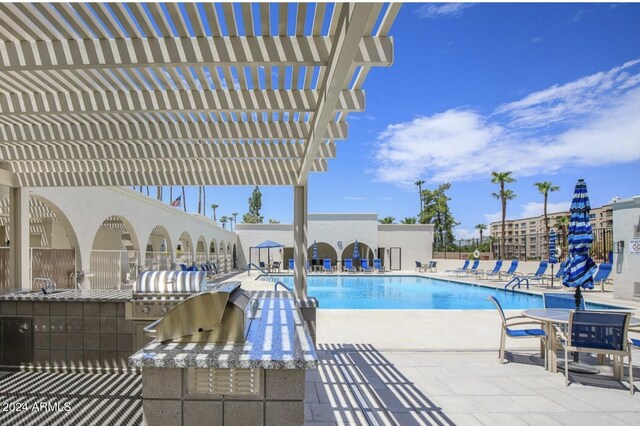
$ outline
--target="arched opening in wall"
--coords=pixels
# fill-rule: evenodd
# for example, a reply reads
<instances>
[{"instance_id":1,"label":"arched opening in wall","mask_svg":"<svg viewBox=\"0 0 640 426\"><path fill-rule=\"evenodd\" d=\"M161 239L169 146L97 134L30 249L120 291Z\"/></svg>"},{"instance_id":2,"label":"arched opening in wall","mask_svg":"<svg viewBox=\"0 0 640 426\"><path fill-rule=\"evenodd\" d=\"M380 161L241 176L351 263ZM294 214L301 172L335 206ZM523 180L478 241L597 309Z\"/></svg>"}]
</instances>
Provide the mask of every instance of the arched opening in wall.
<instances>
[{"instance_id":1,"label":"arched opening in wall","mask_svg":"<svg viewBox=\"0 0 640 426\"><path fill-rule=\"evenodd\" d=\"M218 270L221 272L226 272L227 270L226 257L226 250L225 248L226 246L224 241L221 241L219 246L218 257Z\"/></svg>"},{"instance_id":2,"label":"arched opening in wall","mask_svg":"<svg viewBox=\"0 0 640 426\"><path fill-rule=\"evenodd\" d=\"M193 245L191 237L188 232L184 231L180 236L177 244L176 245L176 264L183 264L189 266L194 262L193 253Z\"/></svg>"},{"instance_id":3,"label":"arched opening in wall","mask_svg":"<svg viewBox=\"0 0 640 426\"><path fill-rule=\"evenodd\" d=\"M307 257L310 263L315 266L323 266L323 259L331 259L331 266L337 266L337 260L338 258L337 253L333 246L327 243L323 242L316 242L317 252L317 259L313 259L314 244L310 245L307 252Z\"/></svg>"},{"instance_id":4,"label":"arched opening in wall","mask_svg":"<svg viewBox=\"0 0 640 426\"><path fill-rule=\"evenodd\" d=\"M341 256L342 260L342 265L346 264L345 263L345 259L353 259L353 265L357 267L361 267L361 259L368 259L368 266L371 267L373 263L373 259L375 256L374 250L366 244L359 242L358 243L359 258L357 260L353 258L354 252L355 242L346 246L343 251Z\"/></svg>"},{"instance_id":5,"label":"arched opening in wall","mask_svg":"<svg viewBox=\"0 0 640 426\"><path fill-rule=\"evenodd\" d=\"M217 268L218 264L218 258L217 243L215 239L215 238L211 241L209 249L209 257L210 261L214 263Z\"/></svg>"},{"instance_id":6,"label":"arched opening in wall","mask_svg":"<svg viewBox=\"0 0 640 426\"><path fill-rule=\"evenodd\" d=\"M75 288L75 276L76 269L81 263L77 236L66 215L52 202L40 196L31 195L29 199L29 232L31 285L33 289L40 289L47 283L54 282L57 288ZM0 187L0 289L10 289L10 275L9 250L11 226L10 219L9 187Z\"/></svg>"},{"instance_id":7,"label":"arched opening in wall","mask_svg":"<svg viewBox=\"0 0 640 426\"><path fill-rule=\"evenodd\" d=\"M233 258L233 269L238 269L238 262L236 245L235 243L233 246L232 260Z\"/></svg>"},{"instance_id":8,"label":"arched opening in wall","mask_svg":"<svg viewBox=\"0 0 640 426\"><path fill-rule=\"evenodd\" d=\"M173 246L167 230L164 226L158 225L153 228L147 240L145 255L145 270L170 270L171 268Z\"/></svg>"},{"instance_id":9,"label":"arched opening in wall","mask_svg":"<svg viewBox=\"0 0 640 426\"><path fill-rule=\"evenodd\" d=\"M90 262L90 270L93 276L90 281L92 289L120 289L124 286L131 284L136 279L139 263L138 255L139 249L136 236L133 227L126 218L116 215L106 217L97 230L93 241Z\"/></svg>"},{"instance_id":10,"label":"arched opening in wall","mask_svg":"<svg viewBox=\"0 0 640 426\"><path fill-rule=\"evenodd\" d=\"M206 243L206 240L204 236L200 236L197 242L196 247L195 262L198 264L203 264L209 261L208 254Z\"/></svg>"},{"instance_id":11,"label":"arched opening in wall","mask_svg":"<svg viewBox=\"0 0 640 426\"><path fill-rule=\"evenodd\" d=\"M227 267L228 269L232 269L234 264L233 259L233 254L232 247L231 243L228 243L226 252L227 254Z\"/></svg>"}]
</instances>

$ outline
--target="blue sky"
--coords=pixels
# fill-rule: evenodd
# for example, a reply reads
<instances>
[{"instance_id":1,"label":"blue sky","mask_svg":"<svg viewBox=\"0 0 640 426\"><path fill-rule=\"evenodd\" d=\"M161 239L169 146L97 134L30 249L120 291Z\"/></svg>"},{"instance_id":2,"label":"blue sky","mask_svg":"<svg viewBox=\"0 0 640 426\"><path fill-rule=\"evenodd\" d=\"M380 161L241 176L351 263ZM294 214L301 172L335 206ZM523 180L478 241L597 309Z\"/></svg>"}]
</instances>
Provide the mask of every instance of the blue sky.
<instances>
[{"instance_id":1,"label":"blue sky","mask_svg":"<svg viewBox=\"0 0 640 426\"><path fill-rule=\"evenodd\" d=\"M640 4L404 4L390 34L395 38L395 61L391 68L372 69L365 84L367 111L349 115L349 139L337 142L337 158L329 161L329 172L309 176L309 212L371 212L400 219L418 214L419 204L417 189L412 183L419 178L427 181L426 188L434 188L444 181L452 183L450 208L460 223L455 232L458 237L474 236L473 226L498 219L500 203L490 196L497 189L489 182L491 170L513 171L517 181L511 187L518 197L508 205L508 217L516 218L539 214L542 210L542 199L533 182L548 180L562 188L549 196L550 211L568 208L576 179L586 178L593 206L608 203L614 196L629 197L640 194L640 36ZM251 187L207 187L207 204L219 203L218 217L233 212L246 213ZM288 187L263 187L263 216L290 224L293 214L293 189ZM197 189L188 190L188 210L195 211Z\"/></svg>"}]
</instances>

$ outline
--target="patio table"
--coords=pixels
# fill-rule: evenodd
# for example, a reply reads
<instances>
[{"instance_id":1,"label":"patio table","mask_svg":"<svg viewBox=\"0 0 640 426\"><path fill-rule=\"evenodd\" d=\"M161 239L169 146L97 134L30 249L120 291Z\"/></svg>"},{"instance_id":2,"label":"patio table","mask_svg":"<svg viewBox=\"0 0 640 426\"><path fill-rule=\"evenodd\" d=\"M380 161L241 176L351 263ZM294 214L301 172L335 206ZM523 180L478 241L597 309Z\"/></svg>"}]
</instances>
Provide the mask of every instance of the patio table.
<instances>
[{"instance_id":1,"label":"patio table","mask_svg":"<svg viewBox=\"0 0 640 426\"><path fill-rule=\"evenodd\" d=\"M548 369L552 372L557 373L557 352L558 348L554 324L561 325L568 325L571 309L549 308L544 309L529 309L522 312L523 316L540 321L544 323L544 328L547 334L547 348L546 353ZM632 317L629 324L630 328L640 328L640 319ZM614 369L616 372L618 369Z\"/></svg>"}]
</instances>

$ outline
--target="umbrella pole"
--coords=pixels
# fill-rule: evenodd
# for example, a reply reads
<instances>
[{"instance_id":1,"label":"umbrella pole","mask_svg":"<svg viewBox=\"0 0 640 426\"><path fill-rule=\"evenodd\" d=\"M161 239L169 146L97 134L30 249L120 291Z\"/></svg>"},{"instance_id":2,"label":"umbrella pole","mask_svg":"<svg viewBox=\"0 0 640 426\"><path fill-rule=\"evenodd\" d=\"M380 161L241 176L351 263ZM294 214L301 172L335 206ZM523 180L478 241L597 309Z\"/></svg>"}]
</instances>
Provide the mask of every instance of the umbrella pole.
<instances>
[{"instance_id":1,"label":"umbrella pole","mask_svg":"<svg viewBox=\"0 0 640 426\"><path fill-rule=\"evenodd\" d=\"M554 265L552 262L551 267L551 286L549 287L553 288L554 286Z\"/></svg>"}]
</instances>

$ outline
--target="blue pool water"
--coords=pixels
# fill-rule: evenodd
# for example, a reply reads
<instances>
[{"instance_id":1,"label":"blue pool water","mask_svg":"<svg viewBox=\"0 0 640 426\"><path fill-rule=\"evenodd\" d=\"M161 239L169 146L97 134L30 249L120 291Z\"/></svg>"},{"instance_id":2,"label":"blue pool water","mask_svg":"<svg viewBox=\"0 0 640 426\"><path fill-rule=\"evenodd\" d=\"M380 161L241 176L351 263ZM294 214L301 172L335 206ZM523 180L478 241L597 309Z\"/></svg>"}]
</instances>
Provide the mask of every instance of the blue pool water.
<instances>
[{"instance_id":1,"label":"blue pool water","mask_svg":"<svg viewBox=\"0 0 640 426\"><path fill-rule=\"evenodd\" d=\"M500 302L504 309L524 309L543 308L542 296L509 291L442 280L415 276L308 276L308 294L317 298L321 309L488 309L495 309L494 304L486 300L488 296L495 296ZM277 278L290 287L293 287L293 276L280 276ZM611 306L587 303L588 309L603 309L612 308Z\"/></svg>"}]
</instances>

